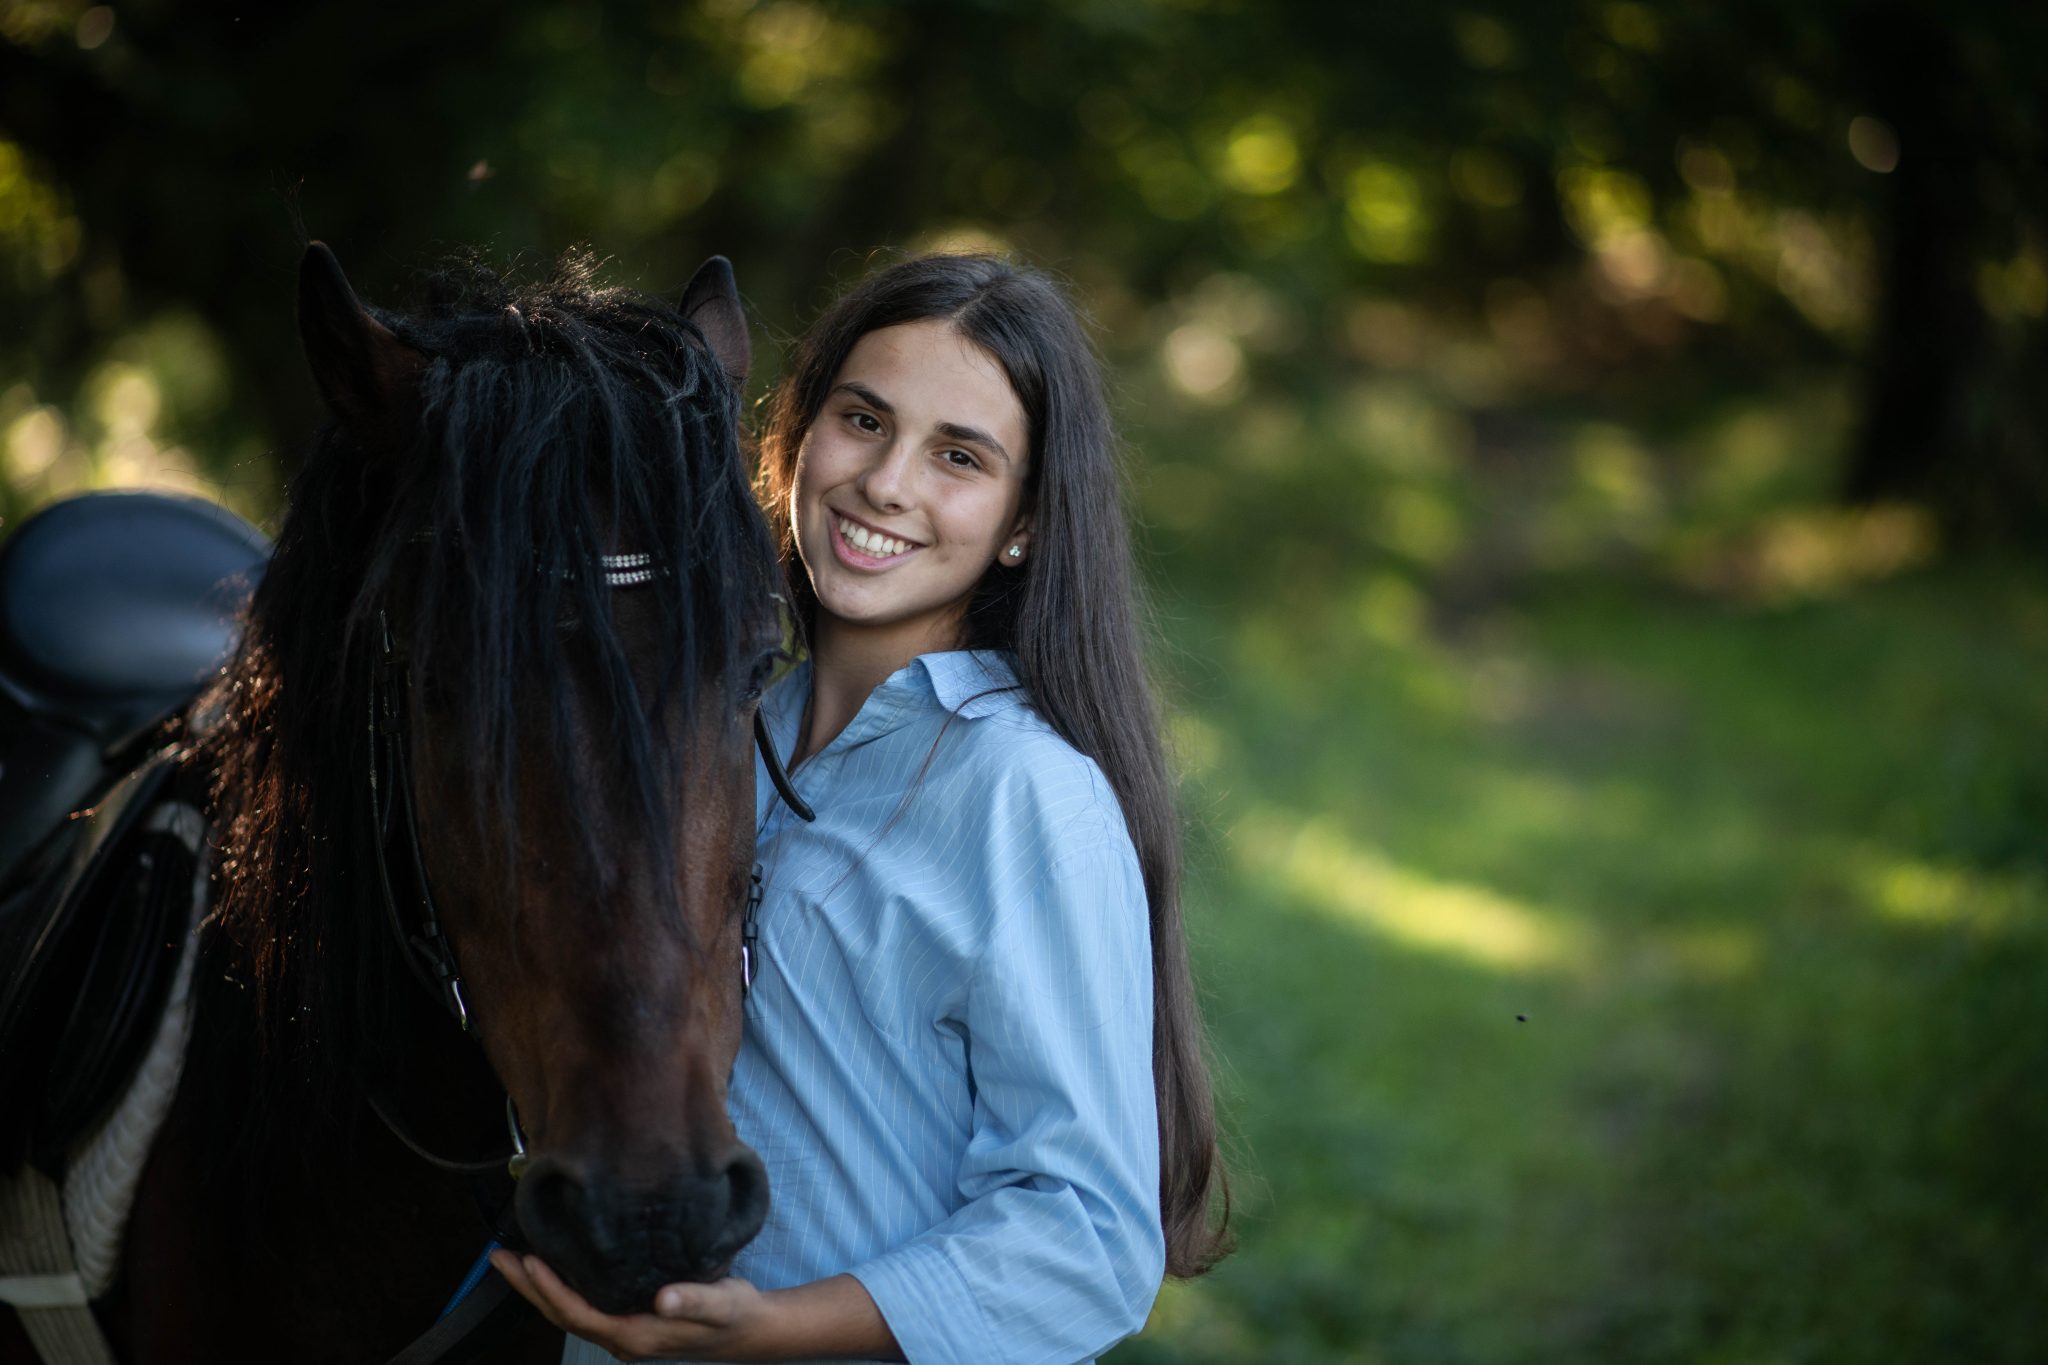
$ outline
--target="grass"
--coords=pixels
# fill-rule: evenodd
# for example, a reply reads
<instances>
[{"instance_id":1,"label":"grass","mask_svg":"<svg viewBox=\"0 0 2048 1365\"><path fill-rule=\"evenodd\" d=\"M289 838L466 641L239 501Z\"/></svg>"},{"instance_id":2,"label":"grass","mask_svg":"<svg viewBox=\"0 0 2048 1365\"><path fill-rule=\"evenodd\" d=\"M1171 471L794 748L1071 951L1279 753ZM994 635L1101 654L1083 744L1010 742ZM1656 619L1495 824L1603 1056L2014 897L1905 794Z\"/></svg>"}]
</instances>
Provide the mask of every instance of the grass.
<instances>
[{"instance_id":1,"label":"grass","mask_svg":"<svg viewBox=\"0 0 2048 1365\"><path fill-rule=\"evenodd\" d=\"M1167 1287L1144 1334L1114 1354L1115 1362L2034 1361L2048 1352L2048 882L2048 582L2035 570L1985 563L1924 570L1774 607L1672 588L1654 574L1554 574L1451 619L1386 582L1285 592L1271 578L1174 613L1184 706L1176 728L1196 824L1191 921L1237 1154L1240 1252L1205 1281Z\"/></svg>"}]
</instances>

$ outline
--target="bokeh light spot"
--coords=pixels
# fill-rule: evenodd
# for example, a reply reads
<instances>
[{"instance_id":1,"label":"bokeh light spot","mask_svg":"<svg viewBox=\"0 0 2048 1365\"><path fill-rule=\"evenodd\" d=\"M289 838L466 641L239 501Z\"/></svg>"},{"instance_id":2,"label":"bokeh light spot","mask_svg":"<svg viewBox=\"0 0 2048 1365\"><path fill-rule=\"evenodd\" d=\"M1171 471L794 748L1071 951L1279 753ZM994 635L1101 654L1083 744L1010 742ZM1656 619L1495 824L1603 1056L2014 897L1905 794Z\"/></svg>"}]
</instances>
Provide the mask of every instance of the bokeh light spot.
<instances>
[{"instance_id":1,"label":"bokeh light spot","mask_svg":"<svg viewBox=\"0 0 2048 1365\"><path fill-rule=\"evenodd\" d=\"M1204 321L1192 321L1173 330L1166 338L1161 354L1169 379L1184 394L1203 402L1225 402L1241 394L1243 387L1243 353L1237 341L1217 325Z\"/></svg>"},{"instance_id":2,"label":"bokeh light spot","mask_svg":"<svg viewBox=\"0 0 2048 1365\"><path fill-rule=\"evenodd\" d=\"M1860 325L1867 311L1870 283L1866 260L1853 259L1835 227L1806 211L1787 209L1776 214L1772 228L1777 254L1775 285L1810 321L1829 331L1848 331Z\"/></svg>"},{"instance_id":3,"label":"bokeh light spot","mask_svg":"<svg viewBox=\"0 0 2048 1365\"><path fill-rule=\"evenodd\" d=\"M1899 160L1899 148L1896 134L1889 124L1873 116L1861 115L1851 120L1847 134L1847 143L1852 156L1863 169L1882 174L1895 170Z\"/></svg>"},{"instance_id":4,"label":"bokeh light spot","mask_svg":"<svg viewBox=\"0 0 2048 1365\"><path fill-rule=\"evenodd\" d=\"M1648 187L1641 179L1624 171L1597 167L1572 167L1558 174L1558 189L1570 226L1585 244L1596 248L1606 240L1645 228L1649 224L1652 200Z\"/></svg>"},{"instance_id":5,"label":"bokeh light spot","mask_svg":"<svg viewBox=\"0 0 2048 1365\"><path fill-rule=\"evenodd\" d=\"M1624 301L1646 298L1661 292L1669 273L1669 257L1663 237L1653 229L1639 228L1615 232L1602 238L1595 250L1594 261L1602 292L1611 298Z\"/></svg>"},{"instance_id":6,"label":"bokeh light spot","mask_svg":"<svg viewBox=\"0 0 2048 1365\"><path fill-rule=\"evenodd\" d=\"M1602 16L1607 35L1620 46L1643 52L1655 51L1660 45L1660 33L1656 17L1650 7L1640 3L1627 2L1611 4L1606 7Z\"/></svg>"},{"instance_id":7,"label":"bokeh light spot","mask_svg":"<svg viewBox=\"0 0 2048 1365\"><path fill-rule=\"evenodd\" d=\"M936 228L919 236L913 243L913 250L920 253L1007 255L1015 251L1015 244L993 228L977 223L957 223Z\"/></svg>"},{"instance_id":8,"label":"bokeh light spot","mask_svg":"<svg viewBox=\"0 0 2048 1365\"><path fill-rule=\"evenodd\" d=\"M2008 321L2038 319L2048 314L2048 260L2037 246L2029 245L2007 262L1985 262L1980 267L1977 281L1980 298L1989 312Z\"/></svg>"},{"instance_id":9,"label":"bokeh light spot","mask_svg":"<svg viewBox=\"0 0 2048 1365\"><path fill-rule=\"evenodd\" d=\"M1511 30L1494 18L1474 13L1461 13L1453 15L1451 22L1453 40L1460 54L1469 65L1482 70L1498 70L1514 64L1518 55L1518 47Z\"/></svg>"},{"instance_id":10,"label":"bokeh light spot","mask_svg":"<svg viewBox=\"0 0 2048 1365\"><path fill-rule=\"evenodd\" d=\"M86 10L79 18L75 32L76 40L80 49L90 51L102 46L111 36L115 27L115 11L109 6L95 6Z\"/></svg>"},{"instance_id":11,"label":"bokeh light spot","mask_svg":"<svg viewBox=\"0 0 2048 1365\"><path fill-rule=\"evenodd\" d=\"M1242 121L1232 130L1226 142L1222 168L1225 181L1240 192L1257 195L1277 194L1293 185L1299 177L1301 160L1297 139L1285 121L1273 115L1263 114Z\"/></svg>"},{"instance_id":12,"label":"bokeh light spot","mask_svg":"<svg viewBox=\"0 0 2048 1365\"><path fill-rule=\"evenodd\" d=\"M1392 487L1382 494L1372 522L1379 538L1390 550L1422 564L1437 565L1449 559L1463 545L1464 527L1456 507L1437 490L1417 485Z\"/></svg>"},{"instance_id":13,"label":"bokeh light spot","mask_svg":"<svg viewBox=\"0 0 2048 1365\"><path fill-rule=\"evenodd\" d=\"M1355 603L1355 620L1366 636L1381 643L1406 648L1420 639L1426 623L1427 603L1421 591L1405 578L1393 573L1373 574L1358 591Z\"/></svg>"},{"instance_id":14,"label":"bokeh light spot","mask_svg":"<svg viewBox=\"0 0 2048 1365\"><path fill-rule=\"evenodd\" d=\"M1405 169L1387 162L1369 162L1353 171L1347 184L1346 207L1348 237L1357 253L1368 261L1390 264L1405 264L1422 259L1427 253L1429 223L1417 179Z\"/></svg>"},{"instance_id":15,"label":"bokeh light spot","mask_svg":"<svg viewBox=\"0 0 2048 1365\"><path fill-rule=\"evenodd\" d=\"M76 261L81 239L80 225L57 189L37 178L19 146L0 139L0 252L17 253L21 265L32 269L47 279L54 279Z\"/></svg>"},{"instance_id":16,"label":"bokeh light spot","mask_svg":"<svg viewBox=\"0 0 2048 1365\"><path fill-rule=\"evenodd\" d=\"M41 478L55 463L65 448L66 432L61 415L55 408L39 405L10 424L0 442L0 451L4 451L7 474L14 483L23 484Z\"/></svg>"}]
</instances>

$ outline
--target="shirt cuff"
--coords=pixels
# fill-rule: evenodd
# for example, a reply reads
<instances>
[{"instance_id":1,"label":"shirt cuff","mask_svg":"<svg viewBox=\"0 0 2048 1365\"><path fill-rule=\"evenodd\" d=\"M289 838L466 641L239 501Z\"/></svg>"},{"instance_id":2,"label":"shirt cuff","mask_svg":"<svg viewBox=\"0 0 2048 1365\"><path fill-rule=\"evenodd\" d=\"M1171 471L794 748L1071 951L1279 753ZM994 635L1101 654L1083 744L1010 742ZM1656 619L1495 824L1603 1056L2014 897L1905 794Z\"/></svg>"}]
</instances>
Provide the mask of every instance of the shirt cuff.
<instances>
[{"instance_id":1,"label":"shirt cuff","mask_svg":"<svg viewBox=\"0 0 2048 1365\"><path fill-rule=\"evenodd\" d=\"M948 1362L997 1360L1001 1357L970 1287L950 1258L936 1247L913 1241L848 1272L867 1289L910 1365L938 1365Z\"/></svg>"}]
</instances>

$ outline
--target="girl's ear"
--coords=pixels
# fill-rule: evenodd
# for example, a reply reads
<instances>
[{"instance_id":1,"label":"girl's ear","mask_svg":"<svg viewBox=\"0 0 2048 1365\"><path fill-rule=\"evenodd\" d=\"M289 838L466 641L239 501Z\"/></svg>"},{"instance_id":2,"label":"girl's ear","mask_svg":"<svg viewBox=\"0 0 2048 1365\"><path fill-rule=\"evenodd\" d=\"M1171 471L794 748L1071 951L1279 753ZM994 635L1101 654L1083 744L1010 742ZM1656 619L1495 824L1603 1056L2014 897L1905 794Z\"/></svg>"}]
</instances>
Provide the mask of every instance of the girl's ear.
<instances>
[{"instance_id":1,"label":"girl's ear","mask_svg":"<svg viewBox=\"0 0 2048 1365\"><path fill-rule=\"evenodd\" d=\"M1032 517L1029 511L1021 513L999 549L997 557L998 563L1005 567L1019 567L1029 556L1031 547Z\"/></svg>"}]
</instances>

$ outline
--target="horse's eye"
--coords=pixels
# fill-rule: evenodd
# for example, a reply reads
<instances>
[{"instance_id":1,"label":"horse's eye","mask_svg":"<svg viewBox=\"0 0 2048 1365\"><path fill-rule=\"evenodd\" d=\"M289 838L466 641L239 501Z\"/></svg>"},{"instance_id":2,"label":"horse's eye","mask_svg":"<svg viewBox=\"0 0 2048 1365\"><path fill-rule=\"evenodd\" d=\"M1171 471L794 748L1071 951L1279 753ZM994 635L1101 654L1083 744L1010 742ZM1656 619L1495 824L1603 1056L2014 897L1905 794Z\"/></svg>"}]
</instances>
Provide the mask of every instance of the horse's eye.
<instances>
[{"instance_id":1,"label":"horse's eye","mask_svg":"<svg viewBox=\"0 0 2048 1365\"><path fill-rule=\"evenodd\" d=\"M743 694L743 700L746 705L757 703L762 697L778 666L789 656L779 646L762 654L751 667Z\"/></svg>"}]
</instances>

